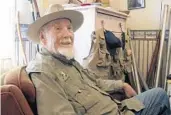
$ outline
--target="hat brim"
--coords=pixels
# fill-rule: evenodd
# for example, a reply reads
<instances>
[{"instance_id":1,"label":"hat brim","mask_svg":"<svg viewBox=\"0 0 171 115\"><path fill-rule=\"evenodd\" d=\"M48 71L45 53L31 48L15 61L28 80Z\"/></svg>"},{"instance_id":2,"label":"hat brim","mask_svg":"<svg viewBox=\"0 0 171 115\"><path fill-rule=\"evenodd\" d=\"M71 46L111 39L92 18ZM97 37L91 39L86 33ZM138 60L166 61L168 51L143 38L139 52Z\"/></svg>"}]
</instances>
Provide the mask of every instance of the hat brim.
<instances>
[{"instance_id":1,"label":"hat brim","mask_svg":"<svg viewBox=\"0 0 171 115\"><path fill-rule=\"evenodd\" d=\"M27 34L29 39L33 42L36 43L40 43L39 34L40 28L47 23L56 19L65 18L71 19L70 20L72 24L74 33L77 29L79 29L83 22L83 14L81 12L72 10L64 10L62 11L61 11L49 14L42 17L37 20L29 26Z\"/></svg>"}]
</instances>

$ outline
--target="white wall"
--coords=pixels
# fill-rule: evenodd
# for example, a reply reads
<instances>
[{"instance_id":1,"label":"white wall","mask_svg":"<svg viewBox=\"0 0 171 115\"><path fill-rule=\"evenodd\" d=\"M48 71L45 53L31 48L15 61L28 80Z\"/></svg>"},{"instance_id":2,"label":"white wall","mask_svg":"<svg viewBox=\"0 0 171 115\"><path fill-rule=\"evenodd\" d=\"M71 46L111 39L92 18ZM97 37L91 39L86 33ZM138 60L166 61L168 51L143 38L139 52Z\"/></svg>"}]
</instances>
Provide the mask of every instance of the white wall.
<instances>
[{"instance_id":1,"label":"white wall","mask_svg":"<svg viewBox=\"0 0 171 115\"><path fill-rule=\"evenodd\" d=\"M33 22L33 18L31 12L32 12L31 7L31 3L27 0L17 0L16 3L16 9L19 13L20 23L23 24L29 24Z\"/></svg>"},{"instance_id":2,"label":"white wall","mask_svg":"<svg viewBox=\"0 0 171 115\"><path fill-rule=\"evenodd\" d=\"M48 7L49 5L54 4L62 4L60 5L65 4L66 4L70 1L68 0L37 0L39 8L40 15L42 16ZM86 1L90 2L93 0L88 0ZM79 0L83 2L86 0Z\"/></svg>"},{"instance_id":3,"label":"white wall","mask_svg":"<svg viewBox=\"0 0 171 115\"><path fill-rule=\"evenodd\" d=\"M159 29L160 27L160 22L161 24L160 17L162 12L161 8L161 4L171 4L171 0L145 0L145 8L140 9L130 10L130 16L127 21L127 26L132 29L143 30ZM116 10L127 10L127 0L110 0L110 6ZM59 3L57 2L61 0L38 0L40 12L42 16L44 11L48 6L48 5L54 3ZM87 2L92 2L92 0L87 0ZM65 0L62 2L67 1ZM85 0L81 0L83 1Z\"/></svg>"},{"instance_id":4,"label":"white wall","mask_svg":"<svg viewBox=\"0 0 171 115\"><path fill-rule=\"evenodd\" d=\"M145 0L145 8L140 9L130 10L130 16L127 21L127 26L132 29L142 30L155 29L159 29L160 25L160 16L162 12L161 9L161 4L171 4L171 0ZM111 4L112 8L116 9L117 10L127 10L127 0L113 0L113 1L111 0Z\"/></svg>"},{"instance_id":5,"label":"white wall","mask_svg":"<svg viewBox=\"0 0 171 115\"><path fill-rule=\"evenodd\" d=\"M40 15L43 16L44 14L44 13L48 7L49 5L54 4L63 4L68 3L69 0L37 0L37 1L39 8Z\"/></svg>"}]
</instances>

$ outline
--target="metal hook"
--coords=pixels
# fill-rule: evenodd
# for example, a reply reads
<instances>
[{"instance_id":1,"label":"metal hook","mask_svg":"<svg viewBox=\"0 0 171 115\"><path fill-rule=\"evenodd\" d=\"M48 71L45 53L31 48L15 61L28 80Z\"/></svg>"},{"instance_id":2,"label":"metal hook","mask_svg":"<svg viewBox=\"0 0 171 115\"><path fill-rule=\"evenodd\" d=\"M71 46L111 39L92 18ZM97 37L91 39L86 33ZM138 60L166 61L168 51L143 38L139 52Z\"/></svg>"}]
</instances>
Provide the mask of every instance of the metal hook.
<instances>
[{"instance_id":1,"label":"metal hook","mask_svg":"<svg viewBox=\"0 0 171 115\"><path fill-rule=\"evenodd\" d=\"M104 27L104 20L101 20L101 25L103 29Z\"/></svg>"},{"instance_id":2,"label":"metal hook","mask_svg":"<svg viewBox=\"0 0 171 115\"><path fill-rule=\"evenodd\" d=\"M123 32L122 25L122 23L119 23L119 26L121 30L121 32Z\"/></svg>"},{"instance_id":3,"label":"metal hook","mask_svg":"<svg viewBox=\"0 0 171 115\"><path fill-rule=\"evenodd\" d=\"M104 24L104 20L101 20L101 26L104 31L105 31Z\"/></svg>"}]
</instances>

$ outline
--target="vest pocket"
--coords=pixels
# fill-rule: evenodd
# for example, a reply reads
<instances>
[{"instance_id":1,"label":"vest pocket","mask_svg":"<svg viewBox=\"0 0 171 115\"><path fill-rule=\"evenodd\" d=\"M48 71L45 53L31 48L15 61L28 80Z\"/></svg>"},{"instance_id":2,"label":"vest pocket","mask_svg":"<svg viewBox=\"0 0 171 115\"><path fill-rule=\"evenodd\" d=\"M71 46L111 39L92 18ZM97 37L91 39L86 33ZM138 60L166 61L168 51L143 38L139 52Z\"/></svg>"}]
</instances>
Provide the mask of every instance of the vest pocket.
<instances>
[{"instance_id":1,"label":"vest pocket","mask_svg":"<svg viewBox=\"0 0 171 115\"><path fill-rule=\"evenodd\" d=\"M128 110L132 110L137 112L138 111L139 111L144 108L144 107L143 103L139 101L139 100L134 97L132 98L126 99L123 101L122 102L122 108L127 108Z\"/></svg>"},{"instance_id":2,"label":"vest pocket","mask_svg":"<svg viewBox=\"0 0 171 115\"><path fill-rule=\"evenodd\" d=\"M82 89L78 87L74 86L69 86L67 91L70 99L71 100L78 103L83 106L83 107L85 110L86 111L88 110L98 103L99 101L97 97L98 96L93 95L93 93L91 93L85 89Z\"/></svg>"}]
</instances>

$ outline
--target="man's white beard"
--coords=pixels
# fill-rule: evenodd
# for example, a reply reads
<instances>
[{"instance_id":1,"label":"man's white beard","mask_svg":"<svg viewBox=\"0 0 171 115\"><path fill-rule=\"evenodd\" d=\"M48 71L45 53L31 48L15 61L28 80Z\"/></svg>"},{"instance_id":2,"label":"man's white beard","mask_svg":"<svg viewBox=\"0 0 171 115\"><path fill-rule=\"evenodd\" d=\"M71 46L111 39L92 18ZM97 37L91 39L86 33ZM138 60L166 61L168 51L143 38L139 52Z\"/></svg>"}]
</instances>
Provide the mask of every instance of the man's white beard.
<instances>
[{"instance_id":1,"label":"man's white beard","mask_svg":"<svg viewBox=\"0 0 171 115\"><path fill-rule=\"evenodd\" d=\"M71 59L74 58L74 49L72 48L58 48L57 52L62 55L66 57L67 59Z\"/></svg>"}]
</instances>

